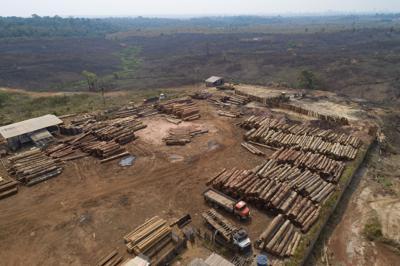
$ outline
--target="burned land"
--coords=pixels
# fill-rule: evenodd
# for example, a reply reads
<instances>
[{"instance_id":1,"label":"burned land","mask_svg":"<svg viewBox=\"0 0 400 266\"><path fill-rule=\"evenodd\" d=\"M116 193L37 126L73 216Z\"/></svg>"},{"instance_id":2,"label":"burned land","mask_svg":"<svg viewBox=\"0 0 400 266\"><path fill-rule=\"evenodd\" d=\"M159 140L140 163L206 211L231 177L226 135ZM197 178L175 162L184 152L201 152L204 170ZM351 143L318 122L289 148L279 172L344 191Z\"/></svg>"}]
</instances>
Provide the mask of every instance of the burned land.
<instances>
[{"instance_id":1,"label":"burned land","mask_svg":"<svg viewBox=\"0 0 400 266\"><path fill-rule=\"evenodd\" d=\"M245 199L251 211L251 220L244 223L222 209L217 209L231 227L245 228L251 241L252 253L247 259L264 252L274 265L397 265L399 260L400 186L399 161L400 113L398 106L400 91L400 32L398 15L359 16L274 19L253 18L181 20L110 19L88 35L85 27L66 33L64 28L51 28L51 33L32 30L29 36L18 31L0 31L0 124L4 125L50 113L61 117L63 122L51 145L44 149L25 147L19 152L2 153L0 169L0 264L19 265L29 262L33 265L116 265L141 253L147 254L155 265L163 265L167 253L173 254L172 265L186 265L195 258L205 258L215 251L238 265L247 265L246 257L238 256L226 247L214 244L210 206L204 200L203 192L210 187L236 200ZM212 75L223 76L229 84L218 89L206 87L200 82ZM190 224L178 229L177 219L190 213ZM153 230L148 238L137 240L141 229ZM96 81L90 90L89 77L83 71L95 73ZM195 241L187 241L190 230L194 230ZM184 241L187 248L179 250Z\"/></svg>"}]
</instances>

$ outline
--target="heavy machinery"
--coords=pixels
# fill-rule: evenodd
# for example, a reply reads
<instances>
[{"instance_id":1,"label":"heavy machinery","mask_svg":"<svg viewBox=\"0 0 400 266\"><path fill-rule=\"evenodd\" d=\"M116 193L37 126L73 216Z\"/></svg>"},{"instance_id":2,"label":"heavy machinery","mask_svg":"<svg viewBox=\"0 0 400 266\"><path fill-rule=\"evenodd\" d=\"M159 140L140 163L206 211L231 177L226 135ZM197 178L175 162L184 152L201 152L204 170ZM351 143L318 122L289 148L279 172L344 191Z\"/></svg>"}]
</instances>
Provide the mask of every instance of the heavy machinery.
<instances>
[{"instance_id":1,"label":"heavy machinery","mask_svg":"<svg viewBox=\"0 0 400 266\"><path fill-rule=\"evenodd\" d=\"M230 213L241 220L246 220L250 218L250 211L245 201L240 200L236 200L212 188L208 188L203 194L205 201L215 208L221 208Z\"/></svg>"},{"instance_id":2,"label":"heavy machinery","mask_svg":"<svg viewBox=\"0 0 400 266\"><path fill-rule=\"evenodd\" d=\"M245 229L234 226L214 209L210 209L210 210L203 212L202 215L204 222L214 231L212 239L221 244L229 248L242 252L247 252L251 250L251 242L247 232Z\"/></svg>"}]
</instances>

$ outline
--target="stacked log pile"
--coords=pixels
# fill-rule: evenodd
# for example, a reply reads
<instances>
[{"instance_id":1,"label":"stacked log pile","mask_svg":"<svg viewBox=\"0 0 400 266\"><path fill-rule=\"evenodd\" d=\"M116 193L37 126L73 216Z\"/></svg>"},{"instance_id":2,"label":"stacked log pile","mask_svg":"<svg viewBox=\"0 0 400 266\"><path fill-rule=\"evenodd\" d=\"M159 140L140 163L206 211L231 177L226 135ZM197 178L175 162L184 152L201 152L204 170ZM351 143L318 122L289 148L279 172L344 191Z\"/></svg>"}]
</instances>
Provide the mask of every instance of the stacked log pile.
<instances>
[{"instance_id":1,"label":"stacked log pile","mask_svg":"<svg viewBox=\"0 0 400 266\"><path fill-rule=\"evenodd\" d=\"M235 94L236 95L222 96L220 99L221 102L232 105L241 106L246 104L250 102L250 101L249 97Z\"/></svg>"},{"instance_id":2,"label":"stacked log pile","mask_svg":"<svg viewBox=\"0 0 400 266\"><path fill-rule=\"evenodd\" d=\"M114 118L119 118L134 117L132 118L140 117L144 117L151 116L157 114L158 114L158 112L154 107L153 105L144 104L136 107L131 106L127 106L117 110L113 111L109 111L108 114L112 116Z\"/></svg>"},{"instance_id":3,"label":"stacked log pile","mask_svg":"<svg viewBox=\"0 0 400 266\"><path fill-rule=\"evenodd\" d=\"M208 133L208 129L195 128L189 127L181 127L183 128L178 128L170 129L169 131L169 135L162 140L167 144L165 145L185 145L188 143L190 143L192 138L198 135Z\"/></svg>"},{"instance_id":4,"label":"stacked log pile","mask_svg":"<svg viewBox=\"0 0 400 266\"><path fill-rule=\"evenodd\" d=\"M294 166L287 164L282 164L274 160L270 159L256 169L256 174L262 179L267 179L281 183L282 188L284 187L288 187L292 190L296 191L302 195L317 203L321 202L328 198L330 194L334 191L335 185L325 181L317 173L313 173L308 170L303 171L303 170Z\"/></svg>"},{"instance_id":5,"label":"stacked log pile","mask_svg":"<svg viewBox=\"0 0 400 266\"><path fill-rule=\"evenodd\" d=\"M281 147L281 148L272 154L270 158L276 160L281 163L288 163L295 166L315 172L319 173L321 177L322 177L329 182L337 183L339 180L343 172L345 167L345 163L340 161L334 160L326 156L309 152L298 151L294 149Z\"/></svg>"},{"instance_id":6,"label":"stacked log pile","mask_svg":"<svg viewBox=\"0 0 400 266\"><path fill-rule=\"evenodd\" d=\"M165 220L155 216L136 228L128 234L124 236L124 241L125 241L128 252L138 255L142 253L145 254L151 250L155 246L159 243L165 241L171 241L171 233L172 231Z\"/></svg>"},{"instance_id":7,"label":"stacked log pile","mask_svg":"<svg viewBox=\"0 0 400 266\"><path fill-rule=\"evenodd\" d=\"M251 101L259 102L264 104L273 105L281 103L288 102L289 101L289 97L285 95L281 94L276 96L264 97L259 96L252 94L250 94L244 91L242 91L239 89L235 89L235 94L244 96L248 97Z\"/></svg>"},{"instance_id":8,"label":"stacked log pile","mask_svg":"<svg viewBox=\"0 0 400 266\"><path fill-rule=\"evenodd\" d=\"M211 185L216 189L220 190L235 197L240 197L249 202L253 202L257 205L282 214L292 221L306 232L313 224L317 220L319 213L319 207L314 203L318 202L330 195L325 192L321 192L327 185L329 189L333 185L328 183L324 187L320 182L313 185L298 187L287 181L283 182L265 177L259 176L260 171L264 165L257 167L259 170L255 169L256 172L247 170L239 170L235 168L228 170L224 169L219 173L208 181L207 185ZM307 220L310 214L315 215L312 220ZM310 191L302 190L305 188L310 188ZM308 196L303 195L308 193Z\"/></svg>"},{"instance_id":9,"label":"stacked log pile","mask_svg":"<svg viewBox=\"0 0 400 266\"><path fill-rule=\"evenodd\" d=\"M171 114L185 121L191 121L200 118L200 111L199 109L193 101L189 98L182 98L180 99L176 99L168 101L164 103L160 103L157 105L157 109L161 112L168 114Z\"/></svg>"},{"instance_id":10,"label":"stacked log pile","mask_svg":"<svg viewBox=\"0 0 400 266\"><path fill-rule=\"evenodd\" d=\"M228 111L224 111L220 110L219 112L218 110L218 115L221 116L229 117L232 118L236 118L240 117L240 114L236 112Z\"/></svg>"},{"instance_id":11,"label":"stacked log pile","mask_svg":"<svg viewBox=\"0 0 400 266\"><path fill-rule=\"evenodd\" d=\"M258 244L258 248L260 249L276 255L280 257L293 256L300 242L301 238L301 234L298 232L290 221L285 219L283 215L279 215L273 219L273 220L266 229L260 236L257 242Z\"/></svg>"},{"instance_id":12,"label":"stacked log pile","mask_svg":"<svg viewBox=\"0 0 400 266\"><path fill-rule=\"evenodd\" d=\"M265 156L265 153L261 151L256 147L246 142L242 142L241 145L244 148L253 154L261 156Z\"/></svg>"},{"instance_id":13,"label":"stacked log pile","mask_svg":"<svg viewBox=\"0 0 400 266\"><path fill-rule=\"evenodd\" d=\"M266 116L256 116L254 115L240 123L240 126L247 129L257 129L261 127L265 127L273 129L276 131L281 131L285 133L290 133L294 135L304 135L320 137L325 141L335 143L339 143L343 145L349 145L355 148L359 148L362 143L360 139L351 135L343 133L338 133L330 129L323 129L316 127L305 126L297 124L294 124L284 120L279 120Z\"/></svg>"},{"instance_id":14,"label":"stacked log pile","mask_svg":"<svg viewBox=\"0 0 400 266\"><path fill-rule=\"evenodd\" d=\"M318 153L330 156L336 159L354 160L359 150L351 145L343 145L338 142L333 143L329 141L325 140L328 136L333 136L327 131L322 131L316 128L305 129L308 127L303 127L296 125L291 125L288 123L267 117L268 118L261 119L253 116L239 124L243 127L252 129L245 133L245 139L265 144L276 147L291 147L305 151L310 151L314 153ZM347 138L350 143L354 143L355 146L358 146L360 142L355 140L358 138ZM326 134L325 136L320 134Z\"/></svg>"},{"instance_id":15,"label":"stacked log pile","mask_svg":"<svg viewBox=\"0 0 400 266\"><path fill-rule=\"evenodd\" d=\"M342 126L343 125L349 125L349 122L347 118L343 117L328 115L322 114L315 111L309 110L299 106L291 105L293 104L284 103L280 103L274 104L274 107L276 107L288 110L308 116L314 117L319 119L320 120L328 121L329 122L338 125Z\"/></svg>"},{"instance_id":16,"label":"stacked log pile","mask_svg":"<svg viewBox=\"0 0 400 266\"><path fill-rule=\"evenodd\" d=\"M88 120L84 122L81 126L83 129L84 133L74 138L52 147L49 147L46 151L47 155L65 161L78 159L86 156L90 154L101 159L101 162L105 162L122 157L129 154L121 145L126 144L136 139L135 132L146 127L141 121L139 121L134 117L123 117L104 121Z\"/></svg>"},{"instance_id":17,"label":"stacked log pile","mask_svg":"<svg viewBox=\"0 0 400 266\"><path fill-rule=\"evenodd\" d=\"M60 174L63 170L62 164L60 160L54 159L48 156L43 152L39 149L35 149L17 154L8 158L10 167L8 169L9 174L14 176L19 181L29 186L36 184L49 179L56 176Z\"/></svg>"},{"instance_id":18,"label":"stacked log pile","mask_svg":"<svg viewBox=\"0 0 400 266\"><path fill-rule=\"evenodd\" d=\"M13 195L17 193L18 191L18 182L10 179L3 179L1 176L0 178L0 199L3 199Z\"/></svg>"}]
</instances>

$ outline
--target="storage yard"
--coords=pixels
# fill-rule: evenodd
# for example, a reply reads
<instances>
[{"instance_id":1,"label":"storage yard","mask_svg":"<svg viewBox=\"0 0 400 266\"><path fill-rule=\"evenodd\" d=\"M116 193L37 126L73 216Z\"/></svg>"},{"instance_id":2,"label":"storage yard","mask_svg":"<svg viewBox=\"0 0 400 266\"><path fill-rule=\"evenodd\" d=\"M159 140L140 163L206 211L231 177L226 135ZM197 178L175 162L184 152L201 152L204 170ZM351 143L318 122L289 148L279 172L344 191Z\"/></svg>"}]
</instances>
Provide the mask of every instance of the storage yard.
<instances>
[{"instance_id":1,"label":"storage yard","mask_svg":"<svg viewBox=\"0 0 400 266\"><path fill-rule=\"evenodd\" d=\"M251 257L264 252L272 264L295 262L302 263L323 226L375 137L376 129L365 117L365 113L360 106L347 103L331 93L321 100L322 92L315 91L304 99L298 98L298 91L257 87L252 91L249 85L242 85L240 90L219 90L209 87L201 95L188 90L194 96L165 100L155 104L127 106L101 113L77 115L65 118L54 143L42 150L36 148L15 153L1 159L0 178L0 253L5 265L21 264L29 260L33 265L118 265L138 255L145 255L155 265L162 265L168 260L177 265L187 265L195 258L205 259L215 251L236 265L247 265L251 260L235 251L227 251L211 241L213 231L209 230L210 224L229 242L231 232L244 228L251 240L252 252ZM242 221L227 211L220 209L214 210L204 201L203 192L210 187L235 199L245 200L251 212L250 221ZM329 112L328 105L323 114L318 112L321 102L343 106L338 113ZM128 156L134 156L133 166L120 166L119 161ZM303 106L298 104L304 101L314 102ZM190 219L178 219L190 214Z\"/></svg>"}]
</instances>

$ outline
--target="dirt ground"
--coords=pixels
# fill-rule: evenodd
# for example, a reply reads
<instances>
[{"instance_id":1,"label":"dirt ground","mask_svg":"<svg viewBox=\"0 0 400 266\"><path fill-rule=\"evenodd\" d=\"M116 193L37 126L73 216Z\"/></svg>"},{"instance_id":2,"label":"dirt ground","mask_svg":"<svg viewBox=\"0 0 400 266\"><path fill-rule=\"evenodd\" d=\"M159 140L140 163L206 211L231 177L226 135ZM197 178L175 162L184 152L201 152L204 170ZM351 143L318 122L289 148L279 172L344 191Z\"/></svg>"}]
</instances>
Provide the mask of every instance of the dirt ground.
<instances>
[{"instance_id":1,"label":"dirt ground","mask_svg":"<svg viewBox=\"0 0 400 266\"><path fill-rule=\"evenodd\" d=\"M64 172L58 177L30 188L22 187L17 195L0 201L0 249L1 265L22 265L28 261L32 265L93 265L99 256L116 247L124 250L122 236L152 216L157 215L171 220L187 213L191 213L196 227L202 228L200 213L207 208L201 194L206 187L205 183L211 176L225 167L251 168L260 163L261 159L249 153L241 148L242 134L240 129L233 124L234 120L217 116L216 111L207 105L202 105L202 118L192 123L208 128L210 133L195 137L192 142L185 146L167 147L159 141L171 124L166 124L162 117L148 118L149 127L141 132L138 140L128 145L128 150L138 158L132 167L123 168L118 165L118 161L101 164L95 159L91 157L67 163ZM268 216L253 209L254 220L246 226L250 232L250 238L255 239L266 226L269 220ZM163 125L155 131L155 125ZM129 255L122 250L121 254ZM180 264L185 262L184 256ZM177 157L181 160L172 160Z\"/></svg>"},{"instance_id":2,"label":"dirt ground","mask_svg":"<svg viewBox=\"0 0 400 266\"><path fill-rule=\"evenodd\" d=\"M29 265L93 265L99 257L117 247L127 259L130 255L126 252L122 236L155 214L171 221L189 212L193 219L192 225L201 231L207 230L202 223L201 212L208 208L202 197L208 179L223 168L250 169L261 163L264 159L253 155L241 148L243 130L234 124L240 120L218 116L215 108L206 102L199 101L202 117L192 122L184 122L178 125L167 122L163 115L146 118L142 121L149 126L138 132L139 139L127 145L127 149L137 158L133 166L122 167L115 161L103 164L91 157L67 163L64 171L60 176L30 188L22 187L17 195L0 201L0 265L21 265L29 261ZM384 218L383 233L399 238L398 197L385 195L376 190L371 190L374 174L365 166L352 185L344 204L339 205L340 213L326 234L325 246L329 265L365 265L372 261L374 265L398 265L399 257L382 244L367 241L362 235L362 230L369 212L374 209ZM165 146L161 139L168 134L168 130L178 127L194 127L207 128L209 133L197 136L187 146ZM253 242L267 226L271 218L264 212L259 211L250 205L253 218L250 223L241 224L237 221L230 218L236 225L246 227ZM177 265L185 265L194 257L205 257L212 252L198 241L194 245L190 244L188 249L173 263ZM398 158L389 163L391 167L396 170ZM5 170L0 166L0 175L5 175ZM327 264L320 260L312 264ZM399 173L392 170L394 176ZM256 107L248 106L250 110Z\"/></svg>"}]
</instances>

